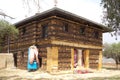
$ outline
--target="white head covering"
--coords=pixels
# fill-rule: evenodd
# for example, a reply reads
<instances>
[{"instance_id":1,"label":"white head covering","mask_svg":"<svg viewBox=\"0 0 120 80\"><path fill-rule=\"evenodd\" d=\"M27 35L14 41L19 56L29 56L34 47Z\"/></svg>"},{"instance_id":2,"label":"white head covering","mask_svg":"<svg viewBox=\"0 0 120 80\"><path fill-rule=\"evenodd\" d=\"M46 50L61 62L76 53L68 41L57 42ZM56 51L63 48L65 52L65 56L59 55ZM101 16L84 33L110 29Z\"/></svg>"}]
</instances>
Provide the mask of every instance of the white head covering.
<instances>
[{"instance_id":1,"label":"white head covering","mask_svg":"<svg viewBox=\"0 0 120 80\"><path fill-rule=\"evenodd\" d=\"M34 45L29 47L31 49L36 49L38 48Z\"/></svg>"}]
</instances>

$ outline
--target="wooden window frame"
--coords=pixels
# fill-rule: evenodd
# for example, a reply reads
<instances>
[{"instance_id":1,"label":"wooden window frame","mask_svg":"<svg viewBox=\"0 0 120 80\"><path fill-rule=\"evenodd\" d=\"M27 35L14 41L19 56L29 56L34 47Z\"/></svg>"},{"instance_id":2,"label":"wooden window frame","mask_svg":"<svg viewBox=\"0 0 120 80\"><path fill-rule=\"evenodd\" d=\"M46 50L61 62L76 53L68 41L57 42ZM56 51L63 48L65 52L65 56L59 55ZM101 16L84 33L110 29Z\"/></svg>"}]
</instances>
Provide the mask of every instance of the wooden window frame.
<instances>
[{"instance_id":1,"label":"wooden window frame","mask_svg":"<svg viewBox=\"0 0 120 80\"><path fill-rule=\"evenodd\" d=\"M99 38L99 32L98 31L94 31L93 33L93 37L97 39Z\"/></svg>"},{"instance_id":2,"label":"wooden window frame","mask_svg":"<svg viewBox=\"0 0 120 80\"><path fill-rule=\"evenodd\" d=\"M80 27L79 31L80 35L85 35L85 27Z\"/></svg>"},{"instance_id":3,"label":"wooden window frame","mask_svg":"<svg viewBox=\"0 0 120 80\"><path fill-rule=\"evenodd\" d=\"M68 23L64 23L62 29L64 30L62 31L68 32Z\"/></svg>"},{"instance_id":4,"label":"wooden window frame","mask_svg":"<svg viewBox=\"0 0 120 80\"><path fill-rule=\"evenodd\" d=\"M48 25L46 24L47 25L42 25L42 38L44 38L48 37Z\"/></svg>"},{"instance_id":5,"label":"wooden window frame","mask_svg":"<svg viewBox=\"0 0 120 80\"><path fill-rule=\"evenodd\" d=\"M25 35L26 33L26 27L23 27L22 30L22 35Z\"/></svg>"}]
</instances>

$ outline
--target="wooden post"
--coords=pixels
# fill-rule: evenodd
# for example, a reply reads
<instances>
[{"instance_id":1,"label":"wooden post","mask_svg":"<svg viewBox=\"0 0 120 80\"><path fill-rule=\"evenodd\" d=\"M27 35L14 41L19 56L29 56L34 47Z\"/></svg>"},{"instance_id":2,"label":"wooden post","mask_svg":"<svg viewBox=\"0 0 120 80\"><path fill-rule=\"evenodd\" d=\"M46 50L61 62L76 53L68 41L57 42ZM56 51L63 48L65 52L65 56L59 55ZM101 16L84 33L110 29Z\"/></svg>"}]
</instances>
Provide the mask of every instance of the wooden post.
<instances>
[{"instance_id":1,"label":"wooden post","mask_svg":"<svg viewBox=\"0 0 120 80\"><path fill-rule=\"evenodd\" d=\"M58 47L47 47L47 70L48 72L52 72L53 69L56 69L57 71L58 67Z\"/></svg>"},{"instance_id":2,"label":"wooden post","mask_svg":"<svg viewBox=\"0 0 120 80\"><path fill-rule=\"evenodd\" d=\"M58 47L52 47L52 72L54 72L58 70Z\"/></svg>"},{"instance_id":3,"label":"wooden post","mask_svg":"<svg viewBox=\"0 0 120 80\"><path fill-rule=\"evenodd\" d=\"M85 50L85 68L89 68L89 50Z\"/></svg>"},{"instance_id":4,"label":"wooden post","mask_svg":"<svg viewBox=\"0 0 120 80\"><path fill-rule=\"evenodd\" d=\"M98 66L98 70L101 70L102 66L102 51L99 51L99 57Z\"/></svg>"},{"instance_id":5,"label":"wooden post","mask_svg":"<svg viewBox=\"0 0 120 80\"><path fill-rule=\"evenodd\" d=\"M52 64L52 57L51 52L52 54L52 48L51 47L47 47L47 71L50 72L51 72Z\"/></svg>"},{"instance_id":6,"label":"wooden post","mask_svg":"<svg viewBox=\"0 0 120 80\"><path fill-rule=\"evenodd\" d=\"M74 50L75 49L71 48L71 70L74 70Z\"/></svg>"}]
</instances>

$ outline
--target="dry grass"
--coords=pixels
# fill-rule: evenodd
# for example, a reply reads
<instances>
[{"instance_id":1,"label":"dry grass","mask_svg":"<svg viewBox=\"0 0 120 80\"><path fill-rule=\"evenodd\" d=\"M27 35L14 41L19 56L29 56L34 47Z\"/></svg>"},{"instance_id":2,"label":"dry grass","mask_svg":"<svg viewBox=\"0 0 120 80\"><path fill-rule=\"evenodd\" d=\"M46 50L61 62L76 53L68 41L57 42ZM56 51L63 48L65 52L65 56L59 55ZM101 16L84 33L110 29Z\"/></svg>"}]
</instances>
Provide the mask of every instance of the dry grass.
<instances>
[{"instance_id":1,"label":"dry grass","mask_svg":"<svg viewBox=\"0 0 120 80\"><path fill-rule=\"evenodd\" d=\"M39 71L39 70L35 72L28 72L27 70L13 69L4 69L0 70L0 80L120 80L120 75L119 77L120 73L120 70L116 70L116 65L114 64L104 64L103 67L103 71L99 72L92 73L82 74L65 74L55 75L51 75L45 72L40 71L42 70ZM36 76L37 78L37 79L35 78Z\"/></svg>"}]
</instances>

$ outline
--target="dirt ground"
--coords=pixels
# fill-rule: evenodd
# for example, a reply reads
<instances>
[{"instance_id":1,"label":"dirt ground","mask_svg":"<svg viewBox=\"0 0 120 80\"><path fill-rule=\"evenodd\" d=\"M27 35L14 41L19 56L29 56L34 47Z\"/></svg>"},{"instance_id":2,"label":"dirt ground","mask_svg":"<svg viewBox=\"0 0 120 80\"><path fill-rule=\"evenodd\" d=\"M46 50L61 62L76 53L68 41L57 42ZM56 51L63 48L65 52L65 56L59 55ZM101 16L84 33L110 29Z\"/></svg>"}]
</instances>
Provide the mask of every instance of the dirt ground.
<instances>
[{"instance_id":1,"label":"dirt ground","mask_svg":"<svg viewBox=\"0 0 120 80\"><path fill-rule=\"evenodd\" d=\"M26 70L22 70L15 68L7 68L5 69L1 69L0 72L0 80L89 80L89 78L98 77L106 77L119 76L120 74L120 70L109 70L103 69L100 71L95 71L92 73L78 74L80 73L69 73L69 70L68 73L61 74L63 73L55 74L51 74L46 72L40 71L42 70L38 70L33 72L29 72Z\"/></svg>"}]
</instances>

